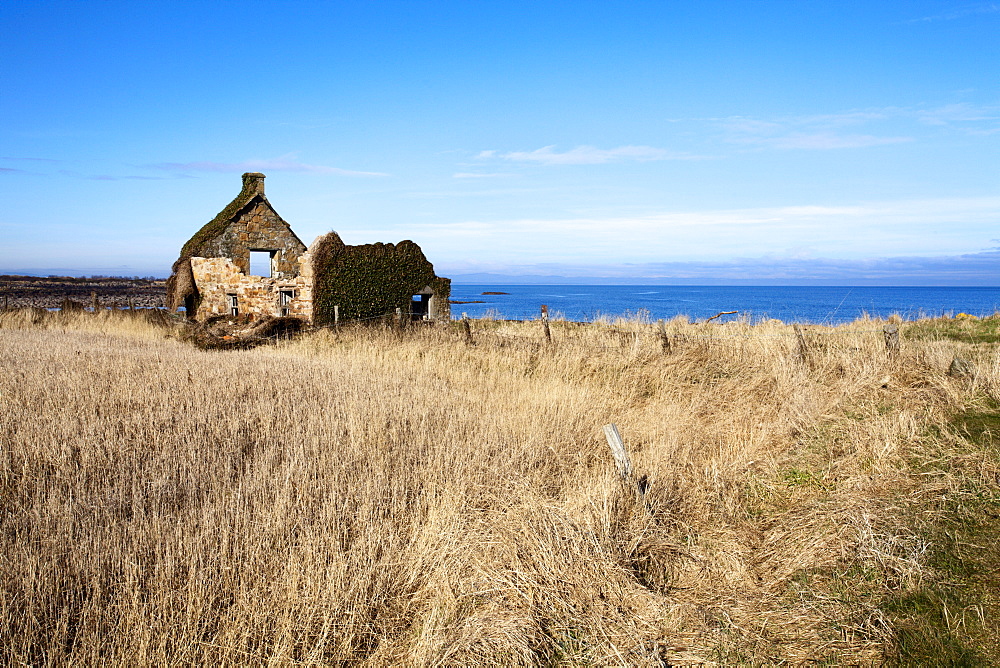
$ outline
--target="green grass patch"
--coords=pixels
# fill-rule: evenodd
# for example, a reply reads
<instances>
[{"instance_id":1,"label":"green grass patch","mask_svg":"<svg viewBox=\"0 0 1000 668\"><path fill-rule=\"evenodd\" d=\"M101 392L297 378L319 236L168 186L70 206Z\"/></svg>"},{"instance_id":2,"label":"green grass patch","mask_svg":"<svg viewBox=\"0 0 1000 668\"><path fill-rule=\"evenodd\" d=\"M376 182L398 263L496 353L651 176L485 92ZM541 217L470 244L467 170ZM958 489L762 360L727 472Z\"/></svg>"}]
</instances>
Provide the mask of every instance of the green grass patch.
<instances>
[{"instance_id":1,"label":"green grass patch","mask_svg":"<svg viewBox=\"0 0 1000 668\"><path fill-rule=\"evenodd\" d=\"M945 318L919 321L906 326L902 331L904 338L915 340L936 340L947 339L970 343L995 343L1000 342L1000 317L976 318L960 318Z\"/></svg>"},{"instance_id":2,"label":"green grass patch","mask_svg":"<svg viewBox=\"0 0 1000 668\"><path fill-rule=\"evenodd\" d=\"M784 472L783 477L785 485L789 487L809 487L826 490L834 486L827 482L823 473L816 474L811 471L799 468L790 468Z\"/></svg>"},{"instance_id":3,"label":"green grass patch","mask_svg":"<svg viewBox=\"0 0 1000 668\"><path fill-rule=\"evenodd\" d=\"M891 661L897 665L983 666L1000 664L1000 494L999 481L980 474L978 462L997 462L997 446L1000 441L1000 409L991 405L987 410L974 410L958 414L951 423L972 447L967 453L955 453L951 473L966 481L964 486L937 499L931 506L917 509L913 527L930 545L927 562L934 575L920 587L888 598L881 607L894 622L896 647Z\"/></svg>"},{"instance_id":4,"label":"green grass patch","mask_svg":"<svg viewBox=\"0 0 1000 668\"><path fill-rule=\"evenodd\" d=\"M992 403L982 410L971 410L961 413L952 420L952 425L966 438L988 452L995 454L1000 446L1000 406Z\"/></svg>"},{"instance_id":5,"label":"green grass patch","mask_svg":"<svg viewBox=\"0 0 1000 668\"><path fill-rule=\"evenodd\" d=\"M1000 498L984 498L980 495L959 494L943 501L933 522L918 528L931 544L928 565L934 569L934 580L915 590L892 597L884 603L883 609L893 619L896 631L895 664L900 665L982 666L1000 663L1000 633L997 626L1000 619L1000 551L996 548L1000 540Z\"/></svg>"}]
</instances>

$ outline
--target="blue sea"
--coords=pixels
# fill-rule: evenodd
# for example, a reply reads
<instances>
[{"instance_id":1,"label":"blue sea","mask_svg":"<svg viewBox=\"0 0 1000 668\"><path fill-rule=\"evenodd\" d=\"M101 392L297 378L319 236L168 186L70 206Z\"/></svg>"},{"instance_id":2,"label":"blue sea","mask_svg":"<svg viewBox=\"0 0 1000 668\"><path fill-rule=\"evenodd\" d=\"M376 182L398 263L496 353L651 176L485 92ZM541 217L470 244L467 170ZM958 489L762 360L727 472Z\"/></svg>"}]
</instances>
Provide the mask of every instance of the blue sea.
<instances>
[{"instance_id":1,"label":"blue sea","mask_svg":"<svg viewBox=\"0 0 1000 668\"><path fill-rule=\"evenodd\" d=\"M452 301L481 302L452 305L452 318L460 318L464 312L472 319L486 316L518 320L539 318L541 305L548 305L550 316L585 322L604 317L644 317L652 320L672 318L679 315L701 321L722 311L738 311L737 315L721 316L720 322L743 316L753 322L772 318L791 323L836 324L853 321L865 315L882 319L896 313L906 319L966 313L981 316L1000 311L1000 288L980 287L924 287L736 286L621 286L452 284ZM507 292L503 295L483 295L482 292Z\"/></svg>"}]
</instances>

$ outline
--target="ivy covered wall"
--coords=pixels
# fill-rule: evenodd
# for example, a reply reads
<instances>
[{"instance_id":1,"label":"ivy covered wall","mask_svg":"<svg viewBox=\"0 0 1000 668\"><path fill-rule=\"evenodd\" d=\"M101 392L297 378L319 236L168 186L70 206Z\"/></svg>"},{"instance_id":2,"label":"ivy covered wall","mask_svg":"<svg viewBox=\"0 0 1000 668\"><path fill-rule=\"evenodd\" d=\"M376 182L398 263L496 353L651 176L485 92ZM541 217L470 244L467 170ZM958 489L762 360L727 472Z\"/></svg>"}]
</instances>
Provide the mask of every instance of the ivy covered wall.
<instances>
[{"instance_id":1,"label":"ivy covered wall","mask_svg":"<svg viewBox=\"0 0 1000 668\"><path fill-rule=\"evenodd\" d=\"M397 308L409 313L412 296L430 286L436 308L432 308L432 315L447 317L451 280L435 276L432 264L426 258L418 245L408 240L395 244L380 243L352 246L346 245L334 231L316 240L311 248L314 286L314 323L318 325L334 323L334 307L339 306L340 321L363 320L395 313Z\"/></svg>"}]
</instances>

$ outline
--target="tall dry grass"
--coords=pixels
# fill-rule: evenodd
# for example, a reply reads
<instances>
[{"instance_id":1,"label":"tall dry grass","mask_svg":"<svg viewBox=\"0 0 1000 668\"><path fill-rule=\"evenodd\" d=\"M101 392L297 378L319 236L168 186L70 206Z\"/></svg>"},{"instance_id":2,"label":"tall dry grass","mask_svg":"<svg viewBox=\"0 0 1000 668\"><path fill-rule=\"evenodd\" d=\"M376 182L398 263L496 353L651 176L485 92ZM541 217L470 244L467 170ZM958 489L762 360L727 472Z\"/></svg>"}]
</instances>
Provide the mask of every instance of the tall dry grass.
<instances>
[{"instance_id":1,"label":"tall dry grass","mask_svg":"<svg viewBox=\"0 0 1000 668\"><path fill-rule=\"evenodd\" d=\"M948 414L981 396L995 395L1000 361L983 352L973 379L945 374L960 342L906 341L900 358L887 357L877 321L811 330L805 361L789 326L668 323L672 351L665 355L654 326L632 321L583 326L552 322L554 345L543 345L537 323L475 322L476 346L466 346L458 329L343 329L249 351L201 352L178 339L177 331L118 314L49 316L0 314L0 651L4 662L37 665L223 663L418 665L657 665L682 662L756 663L881 660L891 649L892 625L877 605L842 593L859 575L875 594L920 585L927 546L905 521L912 504L955 483L944 476L923 476L919 465L947 453ZM643 499L619 483L600 428L617 422L639 473L650 477ZM995 473L984 459L983 480Z\"/></svg>"}]
</instances>

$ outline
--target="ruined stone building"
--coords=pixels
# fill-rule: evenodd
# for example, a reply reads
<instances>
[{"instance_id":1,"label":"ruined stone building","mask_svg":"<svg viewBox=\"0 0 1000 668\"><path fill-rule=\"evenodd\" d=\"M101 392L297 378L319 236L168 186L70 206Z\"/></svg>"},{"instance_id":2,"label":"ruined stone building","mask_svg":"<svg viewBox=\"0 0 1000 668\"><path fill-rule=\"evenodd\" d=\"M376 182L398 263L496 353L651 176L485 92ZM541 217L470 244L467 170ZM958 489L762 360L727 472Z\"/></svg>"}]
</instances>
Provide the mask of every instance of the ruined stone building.
<instances>
[{"instance_id":1,"label":"ruined stone building","mask_svg":"<svg viewBox=\"0 0 1000 668\"><path fill-rule=\"evenodd\" d=\"M401 310L414 319L448 320L449 316L450 279L438 277L418 245L409 240L394 244L346 245L334 231L320 236L307 248L287 223L280 217L264 195L264 173L244 173L241 193L184 245L167 284L168 304L173 311L183 306L189 318L205 320L214 316L232 316L248 319L267 317L293 317L315 324L372 319Z\"/></svg>"}]
</instances>

